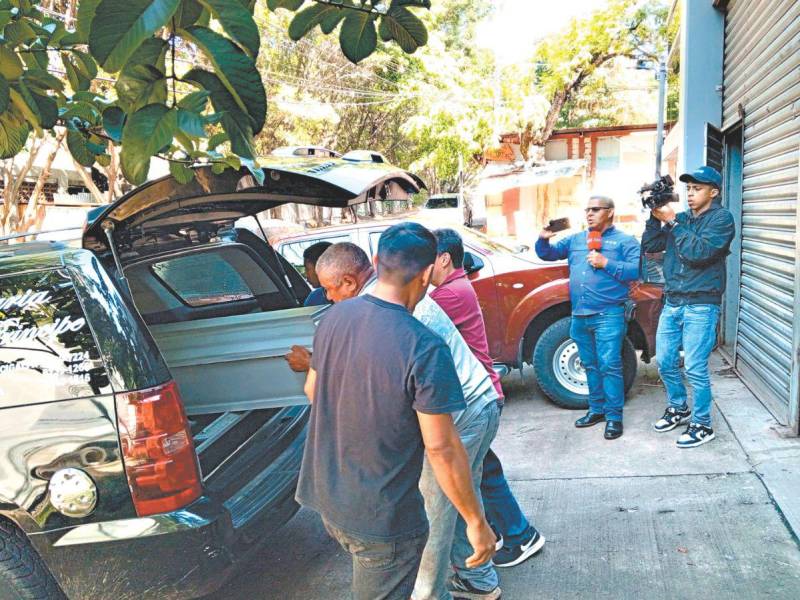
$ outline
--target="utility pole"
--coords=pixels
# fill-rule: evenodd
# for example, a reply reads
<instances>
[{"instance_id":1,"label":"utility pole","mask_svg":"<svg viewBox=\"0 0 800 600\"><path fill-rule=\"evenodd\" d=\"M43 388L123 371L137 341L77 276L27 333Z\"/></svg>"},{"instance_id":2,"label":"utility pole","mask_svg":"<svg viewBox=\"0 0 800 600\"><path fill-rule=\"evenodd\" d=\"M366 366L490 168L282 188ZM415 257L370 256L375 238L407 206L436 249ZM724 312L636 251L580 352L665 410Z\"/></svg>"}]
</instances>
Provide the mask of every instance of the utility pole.
<instances>
[{"instance_id":1,"label":"utility pole","mask_svg":"<svg viewBox=\"0 0 800 600\"><path fill-rule=\"evenodd\" d=\"M665 104L667 72L666 63L666 57L662 55L657 72L657 78L659 82L658 116L657 123L656 156L655 179L659 179L661 175L662 152L664 139L663 133L664 129Z\"/></svg>"}]
</instances>

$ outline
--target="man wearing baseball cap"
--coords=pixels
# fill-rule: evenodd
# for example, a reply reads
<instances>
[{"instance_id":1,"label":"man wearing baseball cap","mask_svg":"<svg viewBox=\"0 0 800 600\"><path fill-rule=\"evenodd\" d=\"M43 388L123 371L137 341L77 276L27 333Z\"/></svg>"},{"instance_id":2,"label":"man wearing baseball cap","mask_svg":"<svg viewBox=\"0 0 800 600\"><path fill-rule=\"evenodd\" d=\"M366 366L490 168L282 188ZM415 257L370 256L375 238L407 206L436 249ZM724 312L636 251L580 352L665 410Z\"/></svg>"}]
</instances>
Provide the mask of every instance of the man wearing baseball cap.
<instances>
[{"instance_id":1,"label":"man wearing baseball cap","mask_svg":"<svg viewBox=\"0 0 800 600\"><path fill-rule=\"evenodd\" d=\"M679 448L697 447L715 438L711 418L712 398L707 360L716 343L716 331L726 279L725 261L735 233L734 219L730 212L720 205L721 174L712 167L703 166L680 176L679 180L686 183L689 211L678 213L669 204L652 210L642 240L642 252L655 253L664 251L665 303L659 321L656 343L656 356L660 374L666 389L668 405L664 414L653 426L657 432L666 432L688 422L688 426L676 442ZM689 409L687 391L680 375L680 349L684 350L684 366L693 394L693 410Z\"/></svg>"}]
</instances>

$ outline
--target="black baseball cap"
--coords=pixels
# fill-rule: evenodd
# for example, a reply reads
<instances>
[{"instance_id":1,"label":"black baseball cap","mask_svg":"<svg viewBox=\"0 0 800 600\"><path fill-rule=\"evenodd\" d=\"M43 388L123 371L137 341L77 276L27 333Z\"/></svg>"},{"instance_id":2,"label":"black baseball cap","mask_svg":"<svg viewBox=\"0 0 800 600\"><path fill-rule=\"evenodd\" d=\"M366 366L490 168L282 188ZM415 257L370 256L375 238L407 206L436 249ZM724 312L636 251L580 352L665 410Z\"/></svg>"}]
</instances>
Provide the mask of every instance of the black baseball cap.
<instances>
[{"instance_id":1,"label":"black baseball cap","mask_svg":"<svg viewBox=\"0 0 800 600\"><path fill-rule=\"evenodd\" d=\"M690 173L684 173L678 178L682 182L688 183L690 182L713 185L719 189L721 188L722 178L719 172L711 166L703 166Z\"/></svg>"}]
</instances>

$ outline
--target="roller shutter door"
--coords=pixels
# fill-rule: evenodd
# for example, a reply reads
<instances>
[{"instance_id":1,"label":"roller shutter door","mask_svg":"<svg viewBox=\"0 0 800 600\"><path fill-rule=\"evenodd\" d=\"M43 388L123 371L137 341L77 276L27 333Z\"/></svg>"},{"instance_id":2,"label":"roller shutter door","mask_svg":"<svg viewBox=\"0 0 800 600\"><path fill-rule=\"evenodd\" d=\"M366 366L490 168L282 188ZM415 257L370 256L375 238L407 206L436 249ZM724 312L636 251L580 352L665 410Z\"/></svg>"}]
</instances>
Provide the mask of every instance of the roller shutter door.
<instances>
[{"instance_id":1,"label":"roller shutter door","mask_svg":"<svg viewBox=\"0 0 800 600\"><path fill-rule=\"evenodd\" d=\"M790 407L797 392L797 319L795 306L797 259L798 152L800 147L800 3L796 0L736 0L729 3L726 18L723 117L723 128L733 125L744 115L741 286L735 359L737 370L781 421L787 422L791 415Z\"/></svg>"}]
</instances>

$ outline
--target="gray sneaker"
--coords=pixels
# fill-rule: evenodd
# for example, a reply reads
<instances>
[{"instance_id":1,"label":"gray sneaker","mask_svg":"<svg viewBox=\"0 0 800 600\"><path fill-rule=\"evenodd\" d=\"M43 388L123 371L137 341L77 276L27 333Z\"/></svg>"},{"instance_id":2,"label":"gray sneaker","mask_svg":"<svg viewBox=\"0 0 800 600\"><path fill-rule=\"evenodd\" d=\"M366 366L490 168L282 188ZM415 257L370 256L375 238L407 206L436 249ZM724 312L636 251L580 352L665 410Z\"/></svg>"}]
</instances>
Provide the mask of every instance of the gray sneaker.
<instances>
[{"instance_id":1,"label":"gray sneaker","mask_svg":"<svg viewBox=\"0 0 800 600\"><path fill-rule=\"evenodd\" d=\"M653 426L656 432L664 432L669 431L689 421L691 417L691 411L686 407L679 409L672 407L668 407L663 415Z\"/></svg>"},{"instance_id":2,"label":"gray sneaker","mask_svg":"<svg viewBox=\"0 0 800 600\"><path fill-rule=\"evenodd\" d=\"M493 590L487 591L481 590L476 588L468 581L461 579L457 573L451 576L447 582L447 589L454 600L496 600L501 598L501 589L497 585Z\"/></svg>"}]
</instances>

